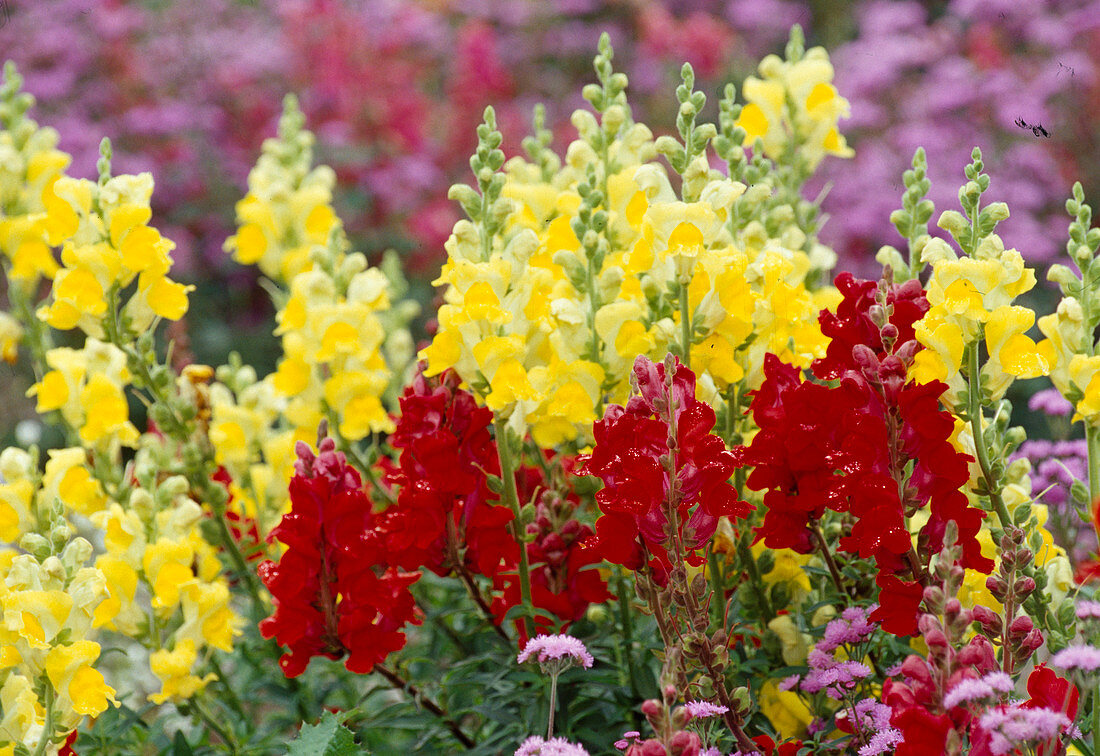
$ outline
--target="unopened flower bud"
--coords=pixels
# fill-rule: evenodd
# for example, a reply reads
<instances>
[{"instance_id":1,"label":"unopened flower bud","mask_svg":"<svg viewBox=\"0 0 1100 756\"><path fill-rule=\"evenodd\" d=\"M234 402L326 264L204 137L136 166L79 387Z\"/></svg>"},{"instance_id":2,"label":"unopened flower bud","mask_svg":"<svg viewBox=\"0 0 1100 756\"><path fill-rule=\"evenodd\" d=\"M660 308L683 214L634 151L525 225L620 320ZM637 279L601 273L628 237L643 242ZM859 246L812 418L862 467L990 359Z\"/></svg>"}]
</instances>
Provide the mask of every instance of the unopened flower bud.
<instances>
[{"instance_id":1,"label":"unopened flower bud","mask_svg":"<svg viewBox=\"0 0 1100 756\"><path fill-rule=\"evenodd\" d=\"M1013 620L1009 627L1010 634L1022 636L1026 634L1032 630L1034 626L1032 620L1026 615L1021 615Z\"/></svg>"}]
</instances>

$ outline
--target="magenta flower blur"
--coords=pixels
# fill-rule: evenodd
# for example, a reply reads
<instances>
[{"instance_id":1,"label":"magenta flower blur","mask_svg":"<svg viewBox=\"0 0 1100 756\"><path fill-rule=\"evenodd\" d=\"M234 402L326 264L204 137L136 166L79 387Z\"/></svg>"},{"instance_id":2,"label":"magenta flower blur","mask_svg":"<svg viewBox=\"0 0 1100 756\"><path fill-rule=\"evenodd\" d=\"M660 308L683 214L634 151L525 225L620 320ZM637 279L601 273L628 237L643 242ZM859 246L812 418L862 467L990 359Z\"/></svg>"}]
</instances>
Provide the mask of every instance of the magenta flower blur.
<instances>
[{"instance_id":1,"label":"magenta flower blur","mask_svg":"<svg viewBox=\"0 0 1100 756\"><path fill-rule=\"evenodd\" d=\"M533 736L525 740L515 752L513 756L590 756L585 748L579 745L571 743L563 738L552 738L548 740L538 736Z\"/></svg>"},{"instance_id":2,"label":"magenta flower blur","mask_svg":"<svg viewBox=\"0 0 1100 756\"><path fill-rule=\"evenodd\" d=\"M1051 665L1069 671L1077 670L1086 673L1095 672L1100 666L1100 649L1089 645L1081 645L1077 646L1071 646L1055 654L1051 660Z\"/></svg>"},{"instance_id":3,"label":"magenta flower blur","mask_svg":"<svg viewBox=\"0 0 1100 756\"><path fill-rule=\"evenodd\" d=\"M719 716L729 711L728 707L710 702L706 701L690 701L685 704L685 708L693 719L699 719Z\"/></svg>"},{"instance_id":4,"label":"magenta flower blur","mask_svg":"<svg viewBox=\"0 0 1100 756\"><path fill-rule=\"evenodd\" d=\"M640 735L639 731L632 730L630 731L624 732L622 738L614 743L614 747L619 750L626 750L631 744L631 739L635 743L639 742Z\"/></svg>"},{"instance_id":5,"label":"magenta flower blur","mask_svg":"<svg viewBox=\"0 0 1100 756\"><path fill-rule=\"evenodd\" d=\"M567 662L558 669L564 669L573 664L587 668L591 668L594 660L582 641L568 635L548 635L540 634L529 641L517 658L517 662L521 664L533 658L542 665L550 661Z\"/></svg>"},{"instance_id":6,"label":"magenta flower blur","mask_svg":"<svg viewBox=\"0 0 1100 756\"><path fill-rule=\"evenodd\" d=\"M1076 615L1078 619L1100 619L1100 602L1085 600L1079 600L1076 605Z\"/></svg>"}]
</instances>

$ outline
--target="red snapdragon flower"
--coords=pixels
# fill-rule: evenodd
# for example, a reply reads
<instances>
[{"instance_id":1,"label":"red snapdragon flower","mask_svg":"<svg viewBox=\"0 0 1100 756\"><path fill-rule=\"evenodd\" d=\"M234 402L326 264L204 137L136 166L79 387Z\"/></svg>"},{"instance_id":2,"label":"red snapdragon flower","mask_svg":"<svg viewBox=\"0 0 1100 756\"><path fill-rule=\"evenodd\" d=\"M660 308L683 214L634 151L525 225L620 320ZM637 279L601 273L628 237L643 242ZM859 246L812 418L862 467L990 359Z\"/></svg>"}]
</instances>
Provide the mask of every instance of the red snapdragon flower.
<instances>
[{"instance_id":1,"label":"red snapdragon flower","mask_svg":"<svg viewBox=\"0 0 1100 756\"><path fill-rule=\"evenodd\" d=\"M478 406L472 394L459 388L460 378L451 370L435 378L426 378L419 372L400 398L401 413L390 441L394 448L401 450L398 466L386 472L386 482L400 487L397 503L380 515L377 527L391 563L409 569L425 567L443 576L455 568L454 559L460 559L463 567L491 578L503 570L512 569L518 560L518 547L507 526L514 519L510 508L496 504L497 496L488 489L487 475L500 475L496 447L488 429L492 421L492 411Z\"/></svg>"},{"instance_id":2,"label":"red snapdragon flower","mask_svg":"<svg viewBox=\"0 0 1100 756\"><path fill-rule=\"evenodd\" d=\"M601 512L592 545L603 559L635 569L644 563L646 554L653 556L649 563L660 580L671 566L667 553L669 517L675 511L678 536L688 554L689 562L701 564L703 557L695 552L713 536L720 516L744 517L753 507L740 499L729 481L738 460L711 431L716 419L713 408L694 397L695 376L689 369L676 361L673 376L666 376L665 366L639 355L633 367L639 395L631 398L625 407L611 404L593 428L596 442L592 453L581 458L584 472L601 477L605 486L595 495Z\"/></svg>"},{"instance_id":3,"label":"red snapdragon flower","mask_svg":"<svg viewBox=\"0 0 1100 756\"><path fill-rule=\"evenodd\" d=\"M915 633L923 589L920 579L932 555L941 549L947 522L956 522L963 566L989 573L994 563L982 556L977 537L984 514L970 504L960 489L969 481L968 457L951 446L952 417L939 406L945 383L918 384L907 379L908 366L920 346L913 337L913 325L929 309L919 282L889 285L859 280L846 273L835 280L843 296L835 314L823 310L819 317L823 333L833 338L825 356L812 364L815 377L840 382L829 386L803 380L800 371L767 354L764 367L765 380L753 396L751 410L760 430L749 445L736 450L741 464L754 467L746 482L750 489L763 491L767 511L757 533L769 548L791 548L806 554L815 547L815 527L827 510L848 513L854 525L838 544L842 550L876 561L879 607L872 617L887 631L901 636ZM913 548L906 518L924 507L930 515Z\"/></svg>"},{"instance_id":4,"label":"red snapdragon flower","mask_svg":"<svg viewBox=\"0 0 1100 756\"><path fill-rule=\"evenodd\" d=\"M404 624L421 622L409 586L419 578L419 573L407 573L383 564L381 544L373 529L371 505L357 472L347 465L344 455L336 451L332 438L321 441L318 456L303 441L297 445L296 473L290 484L291 510L268 537L282 542L288 548L279 561L265 561L257 567L260 577L272 595L275 613L259 623L261 634L289 648L279 662L288 678L301 674L313 656L322 655L334 659L347 657L345 664L353 672L366 673L405 643Z\"/></svg>"}]
</instances>

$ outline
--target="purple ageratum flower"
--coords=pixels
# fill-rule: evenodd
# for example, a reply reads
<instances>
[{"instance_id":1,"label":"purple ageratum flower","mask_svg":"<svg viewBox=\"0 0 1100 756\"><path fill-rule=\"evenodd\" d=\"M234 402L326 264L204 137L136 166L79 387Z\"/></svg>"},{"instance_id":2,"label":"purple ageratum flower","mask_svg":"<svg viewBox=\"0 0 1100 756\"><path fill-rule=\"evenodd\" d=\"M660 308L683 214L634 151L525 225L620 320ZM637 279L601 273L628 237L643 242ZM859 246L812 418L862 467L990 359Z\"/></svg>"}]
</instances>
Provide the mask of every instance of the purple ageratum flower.
<instances>
[{"instance_id":1,"label":"purple ageratum flower","mask_svg":"<svg viewBox=\"0 0 1100 756\"><path fill-rule=\"evenodd\" d=\"M1078 670L1087 673L1093 672L1100 668L1100 649L1089 645L1081 645L1077 646L1071 646L1055 654L1050 661L1053 666L1069 671Z\"/></svg>"},{"instance_id":2,"label":"purple ageratum flower","mask_svg":"<svg viewBox=\"0 0 1100 756\"><path fill-rule=\"evenodd\" d=\"M1100 619L1100 602L1085 600L1079 600L1076 605L1076 615L1078 619Z\"/></svg>"},{"instance_id":3,"label":"purple ageratum flower","mask_svg":"<svg viewBox=\"0 0 1100 756\"><path fill-rule=\"evenodd\" d=\"M801 675L794 674L781 681L778 685L778 689L781 691L788 691L797 686L801 679Z\"/></svg>"},{"instance_id":4,"label":"purple ageratum flower","mask_svg":"<svg viewBox=\"0 0 1100 756\"><path fill-rule=\"evenodd\" d=\"M589 756L588 752L582 746L568 742L563 738L554 738L547 740L537 736L533 736L525 740L515 752L513 756Z\"/></svg>"},{"instance_id":5,"label":"purple ageratum flower","mask_svg":"<svg viewBox=\"0 0 1100 756\"><path fill-rule=\"evenodd\" d=\"M1049 415L1068 416L1073 410L1073 405L1054 387L1038 391L1029 398L1028 407L1031 411L1042 411Z\"/></svg>"},{"instance_id":6,"label":"purple ageratum flower","mask_svg":"<svg viewBox=\"0 0 1100 756\"><path fill-rule=\"evenodd\" d=\"M1045 708L1023 708L1018 706L992 708L980 718L980 727L990 733L989 747L992 753L999 756L1023 749L1030 744L1044 744L1060 736L1072 727L1072 721L1063 713Z\"/></svg>"},{"instance_id":7,"label":"purple ageratum flower","mask_svg":"<svg viewBox=\"0 0 1100 756\"><path fill-rule=\"evenodd\" d=\"M559 669L564 669L572 663L589 669L593 663L593 658L581 641L571 636L562 634L556 635L548 635L540 634L528 642L517 658L517 662L522 664L533 657L541 664L553 661L568 662Z\"/></svg>"},{"instance_id":8,"label":"purple ageratum flower","mask_svg":"<svg viewBox=\"0 0 1100 756\"><path fill-rule=\"evenodd\" d=\"M864 642L874 631L876 624L868 621L868 616L877 608L876 604L866 608L858 607L849 607L842 612L841 617L833 620L827 624L823 638L815 646L822 651L830 652L842 645L854 645Z\"/></svg>"},{"instance_id":9,"label":"purple ageratum flower","mask_svg":"<svg viewBox=\"0 0 1100 756\"><path fill-rule=\"evenodd\" d=\"M874 732L889 729L892 712L890 707L872 698L865 698L856 703L855 709L856 714L862 726Z\"/></svg>"},{"instance_id":10,"label":"purple ageratum flower","mask_svg":"<svg viewBox=\"0 0 1100 756\"><path fill-rule=\"evenodd\" d=\"M859 756L874 756L893 751L896 746L902 743L904 739L900 731L892 727L889 727L874 734L867 743L858 750Z\"/></svg>"},{"instance_id":11,"label":"purple ageratum flower","mask_svg":"<svg viewBox=\"0 0 1100 756\"><path fill-rule=\"evenodd\" d=\"M719 716L729 711L728 707L710 702L706 701L690 701L685 704L685 708L693 719L699 719Z\"/></svg>"}]
</instances>

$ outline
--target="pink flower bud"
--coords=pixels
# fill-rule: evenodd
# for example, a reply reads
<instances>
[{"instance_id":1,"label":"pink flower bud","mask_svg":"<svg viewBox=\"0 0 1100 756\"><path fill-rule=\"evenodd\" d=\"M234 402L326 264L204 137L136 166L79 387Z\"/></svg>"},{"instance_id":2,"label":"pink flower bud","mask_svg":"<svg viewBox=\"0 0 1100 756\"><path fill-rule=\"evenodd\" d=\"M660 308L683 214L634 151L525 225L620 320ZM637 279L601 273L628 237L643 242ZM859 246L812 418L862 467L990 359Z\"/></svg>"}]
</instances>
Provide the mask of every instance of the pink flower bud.
<instances>
[{"instance_id":1,"label":"pink flower bud","mask_svg":"<svg viewBox=\"0 0 1100 756\"><path fill-rule=\"evenodd\" d=\"M669 750L671 756L699 756L701 748L701 742L697 733L686 731L680 731L675 734L670 741Z\"/></svg>"},{"instance_id":2,"label":"pink flower bud","mask_svg":"<svg viewBox=\"0 0 1100 756\"><path fill-rule=\"evenodd\" d=\"M1013 620L1009 627L1010 634L1014 636L1023 636L1029 633L1034 627L1032 620L1026 615L1021 615Z\"/></svg>"}]
</instances>

